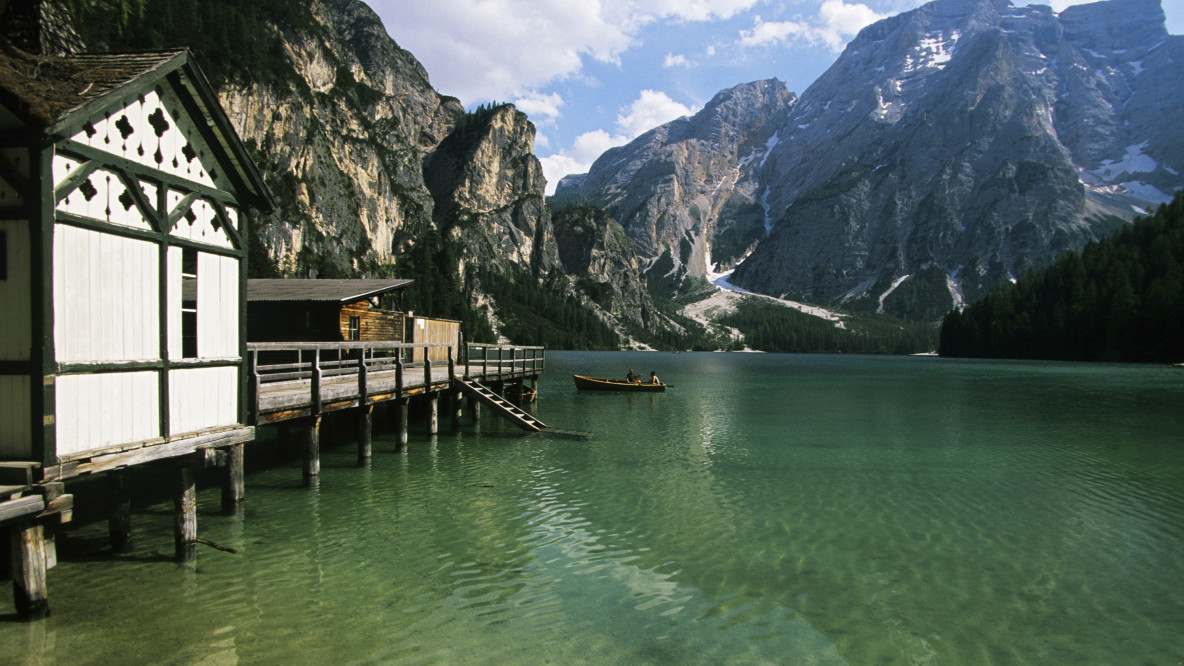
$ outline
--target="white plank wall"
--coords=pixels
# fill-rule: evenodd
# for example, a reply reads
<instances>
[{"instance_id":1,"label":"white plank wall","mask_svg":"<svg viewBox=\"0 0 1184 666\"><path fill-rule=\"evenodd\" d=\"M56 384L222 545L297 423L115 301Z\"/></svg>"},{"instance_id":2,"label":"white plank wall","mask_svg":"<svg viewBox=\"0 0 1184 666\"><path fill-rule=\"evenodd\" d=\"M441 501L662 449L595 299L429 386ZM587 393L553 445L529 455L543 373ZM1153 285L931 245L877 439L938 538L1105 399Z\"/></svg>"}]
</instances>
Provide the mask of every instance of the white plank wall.
<instances>
[{"instance_id":1,"label":"white plank wall","mask_svg":"<svg viewBox=\"0 0 1184 666\"><path fill-rule=\"evenodd\" d=\"M0 376L0 460L29 460L32 456L32 441L30 429L31 410L30 401L30 384L28 376Z\"/></svg>"},{"instance_id":2,"label":"white plank wall","mask_svg":"<svg viewBox=\"0 0 1184 666\"><path fill-rule=\"evenodd\" d=\"M175 435L197 431L202 429L237 424L238 369L234 367L177 369L170 371L169 416L170 435Z\"/></svg>"},{"instance_id":3,"label":"white plank wall","mask_svg":"<svg viewBox=\"0 0 1184 666\"><path fill-rule=\"evenodd\" d=\"M7 280L0 280L0 360L28 361L31 357L31 309L30 258L31 254L28 222L24 220L0 220L0 232L5 233L7 248Z\"/></svg>"},{"instance_id":4,"label":"white plank wall","mask_svg":"<svg viewBox=\"0 0 1184 666\"><path fill-rule=\"evenodd\" d=\"M157 371L127 373L105 373L82 375L61 375L56 380L56 443L58 458L64 458L117 445L159 438L160 421Z\"/></svg>"},{"instance_id":5,"label":"white plank wall","mask_svg":"<svg viewBox=\"0 0 1184 666\"><path fill-rule=\"evenodd\" d=\"M237 358L239 354L239 268L237 259L198 252L198 355L202 358Z\"/></svg>"},{"instance_id":6,"label":"white plank wall","mask_svg":"<svg viewBox=\"0 0 1184 666\"><path fill-rule=\"evenodd\" d=\"M108 362L153 360L159 358L159 325L158 246L152 243L59 224L54 232L54 323L57 362Z\"/></svg>"},{"instance_id":7,"label":"white plank wall","mask_svg":"<svg viewBox=\"0 0 1184 666\"><path fill-rule=\"evenodd\" d=\"M182 248L173 246L168 248L167 255L167 274L166 278L167 290L166 298L167 336L167 352L169 360L177 360L183 358L182 320L181 316L182 298L182 270L183 252Z\"/></svg>"}]
</instances>

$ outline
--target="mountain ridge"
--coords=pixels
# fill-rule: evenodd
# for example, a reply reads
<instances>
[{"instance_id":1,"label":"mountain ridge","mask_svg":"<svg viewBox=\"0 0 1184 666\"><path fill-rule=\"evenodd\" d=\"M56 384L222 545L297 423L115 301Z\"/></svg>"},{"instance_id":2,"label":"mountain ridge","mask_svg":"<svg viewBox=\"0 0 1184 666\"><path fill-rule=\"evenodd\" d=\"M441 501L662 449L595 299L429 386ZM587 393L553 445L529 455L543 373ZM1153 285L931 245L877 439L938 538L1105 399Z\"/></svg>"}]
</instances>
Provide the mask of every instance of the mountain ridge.
<instances>
[{"instance_id":1,"label":"mountain ridge","mask_svg":"<svg viewBox=\"0 0 1184 666\"><path fill-rule=\"evenodd\" d=\"M1003 0L938 0L865 27L826 71L789 106L759 159L733 165L750 183L742 195L762 209L767 234L748 244L731 282L753 291L817 303L915 317L933 317L1052 260L1058 253L1112 233L1146 207L1163 202L1182 182L1184 146L1176 129L1184 124L1184 92L1170 85L1184 60L1184 37L1168 35L1157 0L1119 0L1072 7L1057 15L1044 6L1015 7ZM563 180L556 192L585 198L621 215L623 199L649 200L661 192L642 183L628 194L595 185L609 180L599 159L588 175ZM704 258L733 260L734 244L713 252L738 226L724 215L701 229L683 226L693 236L678 241L705 246ZM657 257L678 252L672 243L656 248L640 242L637 248L653 269L680 270L687 289L711 267L705 262L660 262ZM695 209L694 201L666 202L666 218ZM663 224L658 217L626 226L632 237ZM642 170L637 165L616 165L618 172Z\"/></svg>"}]
</instances>

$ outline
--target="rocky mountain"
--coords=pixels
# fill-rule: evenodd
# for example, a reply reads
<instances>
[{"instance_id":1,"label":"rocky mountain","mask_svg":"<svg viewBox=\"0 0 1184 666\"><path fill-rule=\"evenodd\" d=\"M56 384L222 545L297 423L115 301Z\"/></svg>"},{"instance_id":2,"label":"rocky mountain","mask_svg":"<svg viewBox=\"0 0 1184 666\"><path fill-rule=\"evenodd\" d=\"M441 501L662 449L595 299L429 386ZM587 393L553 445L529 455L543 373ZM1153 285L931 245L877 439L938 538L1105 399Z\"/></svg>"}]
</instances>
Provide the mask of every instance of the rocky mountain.
<instances>
[{"instance_id":1,"label":"rocky mountain","mask_svg":"<svg viewBox=\"0 0 1184 666\"><path fill-rule=\"evenodd\" d=\"M645 133L626 146L610 149L595 162L588 174L565 177L557 186L556 197L574 196L608 209L635 242L653 284L660 282L669 291L691 288L685 278L703 278L709 253L714 252L716 261L736 260L765 234L765 214L760 202L762 191L758 168L795 97L778 79L743 84L720 93L692 118L682 118Z\"/></svg>"},{"instance_id":2,"label":"rocky mountain","mask_svg":"<svg viewBox=\"0 0 1184 666\"><path fill-rule=\"evenodd\" d=\"M299 3L265 0L241 5L230 0L145 0L143 13L132 13L122 30L110 30L111 21L74 20L89 50L191 47L214 84L231 121L253 154L280 206L272 216L253 219L252 273L264 277L421 277L436 271L415 286L441 317L485 312L495 328L500 316L475 274L529 276L543 289L567 288L564 296L586 304L618 330L660 331L671 322L656 315L647 291L627 288L606 300L598 284L614 280L644 285L631 242L622 236L611 243L614 261L561 261L558 231L544 199L545 183L534 150L535 128L525 115L508 104L466 112L460 101L434 91L424 67L390 38L377 15L359 0L315 0ZM452 311L442 305L464 298L468 311ZM443 288L458 292L449 299L429 292ZM61 0L40 0L57 7Z\"/></svg>"},{"instance_id":3,"label":"rocky mountain","mask_svg":"<svg viewBox=\"0 0 1184 666\"><path fill-rule=\"evenodd\" d=\"M738 156L730 162L676 163L641 149L654 141L649 135L598 160L588 175L566 179L556 191L606 205L626 226L652 271L666 252L680 258L688 276L704 275L710 266L670 243L656 246L647 239L674 217L700 215L701 227L689 226L678 247L725 246L710 255L731 258L747 225L721 209L704 209L702 191L730 198L734 183L743 183L742 200L758 204L766 232L734 272L731 282L761 293L929 319L1035 267L1046 265L1059 253L1111 233L1146 207L1163 202L1184 183L1184 136L1183 37L1168 35L1158 0L1119 0L1072 7L1058 14L1043 6L1015 7L1004 0L939 0L865 28L815 84L752 130L754 152L721 150ZM712 175L732 169L733 181L704 179L695 187L673 186L677 178L628 178L629 173L694 173L710 167ZM686 125L710 122L708 108L692 119L674 122L651 135L695 134ZM667 143L664 154L697 159L693 139ZM658 203L644 219L634 214L641 201ZM671 191L687 192L673 201Z\"/></svg>"}]
</instances>

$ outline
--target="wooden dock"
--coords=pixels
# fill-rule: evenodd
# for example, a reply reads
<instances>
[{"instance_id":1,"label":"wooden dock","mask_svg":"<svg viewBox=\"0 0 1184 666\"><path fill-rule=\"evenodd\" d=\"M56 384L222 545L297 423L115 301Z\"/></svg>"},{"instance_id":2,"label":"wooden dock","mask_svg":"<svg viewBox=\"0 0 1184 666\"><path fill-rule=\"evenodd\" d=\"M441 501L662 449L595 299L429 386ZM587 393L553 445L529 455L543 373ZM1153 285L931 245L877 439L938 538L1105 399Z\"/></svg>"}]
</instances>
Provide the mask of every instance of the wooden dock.
<instances>
[{"instance_id":1,"label":"wooden dock","mask_svg":"<svg viewBox=\"0 0 1184 666\"><path fill-rule=\"evenodd\" d=\"M373 408L387 403L394 411L396 423L396 447L401 450L408 442L408 405L413 398L425 400L428 408L427 434L438 432L440 398L446 398L451 409L453 423L459 423L466 395L475 422L484 403L496 414L531 432L546 429L546 425L530 416L503 396L509 386L520 395L523 382L534 384L545 369L545 355L542 347L505 346L474 344L465 345L458 360L458 346L445 343L358 342L313 342L305 343L248 343L248 369L250 421L254 426L291 422L298 428L297 443L303 450L305 479L311 479L319 474L319 434L322 418L329 413L354 410L358 419L358 460L370 458Z\"/></svg>"},{"instance_id":2,"label":"wooden dock","mask_svg":"<svg viewBox=\"0 0 1184 666\"><path fill-rule=\"evenodd\" d=\"M545 368L544 348L469 344L460 360L455 358L455 346L445 343L342 342L338 343L248 343L249 398L252 424L262 425L419 396L428 396L455 389L454 382L470 380L487 384L517 383L537 380Z\"/></svg>"}]
</instances>

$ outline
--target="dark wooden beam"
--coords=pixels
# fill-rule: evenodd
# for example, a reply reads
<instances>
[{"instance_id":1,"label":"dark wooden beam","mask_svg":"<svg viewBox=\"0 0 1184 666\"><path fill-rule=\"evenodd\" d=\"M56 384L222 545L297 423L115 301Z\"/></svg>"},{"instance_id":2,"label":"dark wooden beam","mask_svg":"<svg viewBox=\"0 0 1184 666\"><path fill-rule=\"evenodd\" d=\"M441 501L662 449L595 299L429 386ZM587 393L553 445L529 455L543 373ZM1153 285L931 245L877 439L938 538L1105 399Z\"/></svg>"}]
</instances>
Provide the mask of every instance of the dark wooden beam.
<instances>
[{"instance_id":1,"label":"dark wooden beam","mask_svg":"<svg viewBox=\"0 0 1184 666\"><path fill-rule=\"evenodd\" d=\"M131 473L130 468L124 467L111 470L107 474L108 489L110 505L109 514L109 536L112 547L115 552L123 552L129 548L131 540Z\"/></svg>"}]
</instances>

